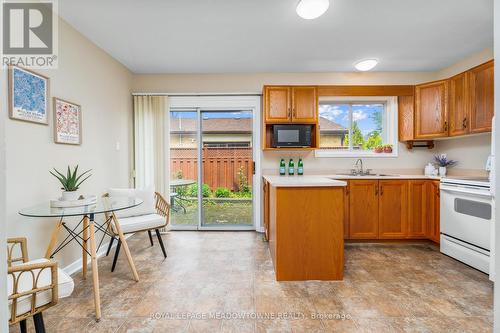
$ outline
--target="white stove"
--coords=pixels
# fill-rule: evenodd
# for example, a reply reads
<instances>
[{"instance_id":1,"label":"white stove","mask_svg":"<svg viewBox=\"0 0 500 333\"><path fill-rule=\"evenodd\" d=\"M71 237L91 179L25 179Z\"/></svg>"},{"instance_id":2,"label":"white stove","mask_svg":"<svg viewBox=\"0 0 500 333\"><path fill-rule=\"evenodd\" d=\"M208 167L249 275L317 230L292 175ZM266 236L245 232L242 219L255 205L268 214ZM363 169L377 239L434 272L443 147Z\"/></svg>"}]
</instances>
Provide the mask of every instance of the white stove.
<instances>
[{"instance_id":1,"label":"white stove","mask_svg":"<svg viewBox=\"0 0 500 333\"><path fill-rule=\"evenodd\" d=\"M493 226L494 212L490 182L488 178L466 177L447 177L441 179L440 188L441 205L440 203L441 224L440 251L481 271L489 274L490 268L491 231Z\"/></svg>"}]
</instances>

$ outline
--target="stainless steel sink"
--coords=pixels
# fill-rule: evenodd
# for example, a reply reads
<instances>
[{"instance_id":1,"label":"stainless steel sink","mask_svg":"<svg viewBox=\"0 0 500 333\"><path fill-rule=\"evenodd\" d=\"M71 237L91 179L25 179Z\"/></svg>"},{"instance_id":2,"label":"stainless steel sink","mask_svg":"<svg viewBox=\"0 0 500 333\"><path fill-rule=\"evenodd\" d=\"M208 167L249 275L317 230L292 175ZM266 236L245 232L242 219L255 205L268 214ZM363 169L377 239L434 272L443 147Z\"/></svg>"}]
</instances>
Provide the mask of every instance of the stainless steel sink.
<instances>
[{"instance_id":1,"label":"stainless steel sink","mask_svg":"<svg viewBox=\"0 0 500 333\"><path fill-rule=\"evenodd\" d=\"M368 174L360 174L342 173L336 174L340 176L344 176L361 177L397 177L400 175L392 174L385 174L381 173L375 174L370 173ZM333 176L332 179L335 179Z\"/></svg>"}]
</instances>

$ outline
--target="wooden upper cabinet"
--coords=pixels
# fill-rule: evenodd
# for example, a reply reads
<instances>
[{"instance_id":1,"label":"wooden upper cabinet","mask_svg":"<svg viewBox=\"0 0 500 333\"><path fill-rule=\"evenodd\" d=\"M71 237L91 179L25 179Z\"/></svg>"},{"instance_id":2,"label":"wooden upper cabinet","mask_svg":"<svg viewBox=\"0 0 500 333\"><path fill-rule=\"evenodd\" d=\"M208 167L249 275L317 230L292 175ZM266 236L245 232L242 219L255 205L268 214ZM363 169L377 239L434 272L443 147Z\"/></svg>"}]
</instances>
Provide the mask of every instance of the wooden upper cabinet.
<instances>
[{"instance_id":1,"label":"wooden upper cabinet","mask_svg":"<svg viewBox=\"0 0 500 333\"><path fill-rule=\"evenodd\" d=\"M427 238L428 222L428 208L429 186L430 185L428 180L409 180L408 185L408 238Z\"/></svg>"},{"instance_id":2,"label":"wooden upper cabinet","mask_svg":"<svg viewBox=\"0 0 500 333\"><path fill-rule=\"evenodd\" d=\"M418 85L415 88L415 139L428 139L448 136L448 80L442 80L429 83Z\"/></svg>"},{"instance_id":3,"label":"wooden upper cabinet","mask_svg":"<svg viewBox=\"0 0 500 333\"><path fill-rule=\"evenodd\" d=\"M291 88L286 86L264 86L264 99L265 121L267 123L279 123L288 122L291 118Z\"/></svg>"},{"instance_id":4,"label":"wooden upper cabinet","mask_svg":"<svg viewBox=\"0 0 500 333\"><path fill-rule=\"evenodd\" d=\"M398 105L399 141L409 141L414 140L414 96L398 96Z\"/></svg>"},{"instance_id":5,"label":"wooden upper cabinet","mask_svg":"<svg viewBox=\"0 0 500 333\"><path fill-rule=\"evenodd\" d=\"M318 107L318 101L317 88L314 86L296 86L291 88L292 106L292 121L299 123L314 123L317 121Z\"/></svg>"},{"instance_id":6,"label":"wooden upper cabinet","mask_svg":"<svg viewBox=\"0 0 500 333\"><path fill-rule=\"evenodd\" d=\"M379 238L384 239L390 239L388 238L399 239L407 237L407 216L408 194L407 188L408 184L408 180L380 180L379 183Z\"/></svg>"},{"instance_id":7,"label":"wooden upper cabinet","mask_svg":"<svg viewBox=\"0 0 500 333\"><path fill-rule=\"evenodd\" d=\"M468 71L469 75L470 109L470 132L473 133L489 132L492 128L492 119L494 111L494 62L490 61Z\"/></svg>"},{"instance_id":8,"label":"wooden upper cabinet","mask_svg":"<svg viewBox=\"0 0 500 333\"><path fill-rule=\"evenodd\" d=\"M378 180L349 180L349 238L354 239L378 239L378 211L379 207L378 194Z\"/></svg>"},{"instance_id":9,"label":"wooden upper cabinet","mask_svg":"<svg viewBox=\"0 0 500 333\"><path fill-rule=\"evenodd\" d=\"M449 79L449 123L450 121L449 136L455 136L464 135L469 133L469 124L470 120L469 115L469 105L470 107L468 92L468 73L466 72L457 75Z\"/></svg>"},{"instance_id":10,"label":"wooden upper cabinet","mask_svg":"<svg viewBox=\"0 0 500 333\"><path fill-rule=\"evenodd\" d=\"M264 105L265 123L271 124L284 123L309 123L316 124L318 117L318 95L316 86L264 86Z\"/></svg>"}]
</instances>

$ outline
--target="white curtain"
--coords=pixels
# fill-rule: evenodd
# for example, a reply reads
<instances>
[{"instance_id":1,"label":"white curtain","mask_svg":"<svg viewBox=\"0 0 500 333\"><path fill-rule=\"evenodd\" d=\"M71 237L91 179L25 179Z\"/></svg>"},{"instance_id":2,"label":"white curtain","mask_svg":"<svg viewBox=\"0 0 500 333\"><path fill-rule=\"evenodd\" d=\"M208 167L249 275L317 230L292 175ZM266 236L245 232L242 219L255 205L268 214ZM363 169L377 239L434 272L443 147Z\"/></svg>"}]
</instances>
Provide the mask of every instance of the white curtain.
<instances>
[{"instance_id":1,"label":"white curtain","mask_svg":"<svg viewBox=\"0 0 500 333\"><path fill-rule=\"evenodd\" d=\"M168 97L164 96L153 96L146 95L142 96L134 96L134 137L135 167L135 184L136 188L144 188L153 187L161 194L165 195L165 158L164 154L165 140L165 123L168 113Z\"/></svg>"}]
</instances>

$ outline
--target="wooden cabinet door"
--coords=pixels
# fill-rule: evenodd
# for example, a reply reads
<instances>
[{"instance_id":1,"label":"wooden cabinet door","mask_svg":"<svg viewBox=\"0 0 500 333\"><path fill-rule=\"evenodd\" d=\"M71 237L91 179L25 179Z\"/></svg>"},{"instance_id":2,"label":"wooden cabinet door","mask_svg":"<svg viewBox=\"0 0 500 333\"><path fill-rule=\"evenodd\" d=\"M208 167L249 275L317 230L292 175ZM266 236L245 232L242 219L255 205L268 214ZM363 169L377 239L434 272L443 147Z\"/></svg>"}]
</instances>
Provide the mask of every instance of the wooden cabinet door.
<instances>
[{"instance_id":1,"label":"wooden cabinet door","mask_svg":"<svg viewBox=\"0 0 500 333\"><path fill-rule=\"evenodd\" d=\"M264 205L263 214L263 225L265 234L264 235L266 241L269 241L269 221L270 215L269 217L270 212L269 208L269 197L270 193L269 188L269 183L265 180L263 180L263 207Z\"/></svg>"},{"instance_id":2,"label":"wooden cabinet door","mask_svg":"<svg viewBox=\"0 0 500 333\"><path fill-rule=\"evenodd\" d=\"M491 131L493 112L494 114L494 65L492 60L469 71L470 99L470 132L473 133L487 132Z\"/></svg>"},{"instance_id":3,"label":"wooden cabinet door","mask_svg":"<svg viewBox=\"0 0 500 333\"><path fill-rule=\"evenodd\" d=\"M291 93L292 99L292 121L298 123L314 123L317 121L318 113L318 101L317 88L314 86L302 86L298 87L292 87Z\"/></svg>"},{"instance_id":4,"label":"wooden cabinet door","mask_svg":"<svg viewBox=\"0 0 500 333\"><path fill-rule=\"evenodd\" d=\"M427 227L428 215L428 201L429 187L430 185L428 180L409 180L408 187L408 238L427 238L427 233L428 225Z\"/></svg>"},{"instance_id":5,"label":"wooden cabinet door","mask_svg":"<svg viewBox=\"0 0 500 333\"><path fill-rule=\"evenodd\" d=\"M408 181L406 180L379 180L379 209L378 220L379 238L384 239L392 238L397 239L405 238L407 235L407 223Z\"/></svg>"},{"instance_id":6,"label":"wooden cabinet door","mask_svg":"<svg viewBox=\"0 0 500 333\"><path fill-rule=\"evenodd\" d=\"M398 96L398 109L399 137L399 141L410 141L414 140L414 96Z\"/></svg>"},{"instance_id":7,"label":"wooden cabinet door","mask_svg":"<svg viewBox=\"0 0 500 333\"><path fill-rule=\"evenodd\" d=\"M429 185L429 196L428 200L429 204L428 219L429 222L428 227L428 238L433 241L439 244L440 240L440 192L439 187L440 181L432 181Z\"/></svg>"},{"instance_id":8,"label":"wooden cabinet door","mask_svg":"<svg viewBox=\"0 0 500 333\"><path fill-rule=\"evenodd\" d=\"M291 97L290 99L291 88L284 86L264 86L264 103L265 123L278 123L289 122L291 119Z\"/></svg>"},{"instance_id":9,"label":"wooden cabinet door","mask_svg":"<svg viewBox=\"0 0 500 333\"><path fill-rule=\"evenodd\" d=\"M427 139L448 136L448 80L443 80L415 86L415 139Z\"/></svg>"},{"instance_id":10,"label":"wooden cabinet door","mask_svg":"<svg viewBox=\"0 0 500 333\"><path fill-rule=\"evenodd\" d=\"M449 136L455 136L464 135L469 133L469 110L468 87L467 73L462 73L449 79L449 123L450 121Z\"/></svg>"},{"instance_id":11,"label":"wooden cabinet door","mask_svg":"<svg viewBox=\"0 0 500 333\"><path fill-rule=\"evenodd\" d=\"M378 212L379 208L378 191L378 180L349 180L349 235L351 239L378 239Z\"/></svg>"},{"instance_id":12,"label":"wooden cabinet door","mask_svg":"<svg viewBox=\"0 0 500 333\"><path fill-rule=\"evenodd\" d=\"M349 204L350 200L349 199L350 195L349 190L349 181L347 181L347 186L345 187L344 206L344 230L343 235L344 233L344 239L349 239L349 213L350 215L349 208Z\"/></svg>"}]
</instances>

